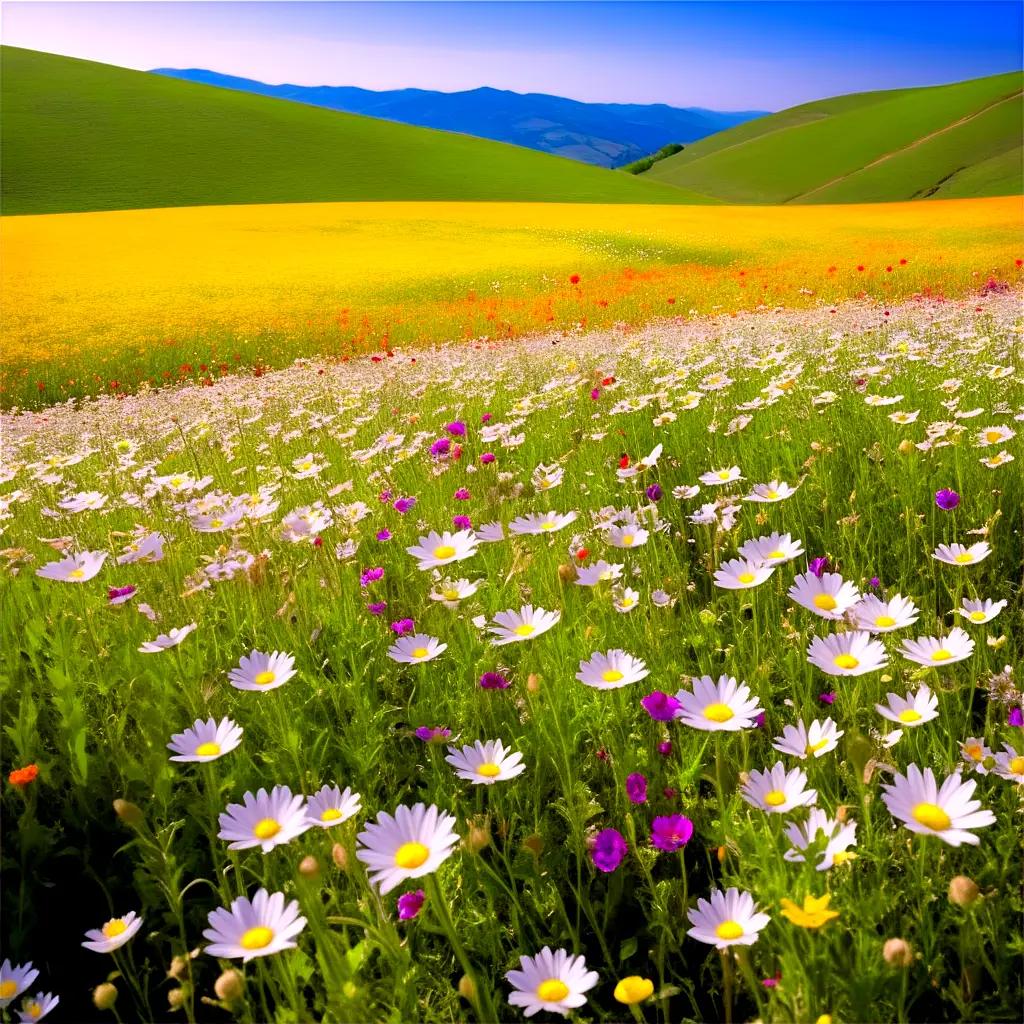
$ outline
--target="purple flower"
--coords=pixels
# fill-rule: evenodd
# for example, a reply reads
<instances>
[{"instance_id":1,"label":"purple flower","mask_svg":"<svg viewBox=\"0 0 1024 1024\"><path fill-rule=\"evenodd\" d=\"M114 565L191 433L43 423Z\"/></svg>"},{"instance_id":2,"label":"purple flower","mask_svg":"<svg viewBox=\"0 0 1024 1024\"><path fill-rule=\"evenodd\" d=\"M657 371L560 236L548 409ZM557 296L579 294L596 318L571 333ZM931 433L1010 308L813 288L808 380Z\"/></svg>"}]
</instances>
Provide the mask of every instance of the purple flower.
<instances>
[{"instance_id":1,"label":"purple flower","mask_svg":"<svg viewBox=\"0 0 1024 1024\"><path fill-rule=\"evenodd\" d=\"M486 452L480 455L480 462L483 464L492 464L495 460L495 454L488 452Z\"/></svg>"},{"instance_id":2,"label":"purple flower","mask_svg":"<svg viewBox=\"0 0 1024 1024\"><path fill-rule=\"evenodd\" d=\"M451 736L451 730L445 727L428 727L424 726L416 729L415 734L417 738L426 743L440 743L447 739Z\"/></svg>"},{"instance_id":3,"label":"purple flower","mask_svg":"<svg viewBox=\"0 0 1024 1024\"><path fill-rule=\"evenodd\" d=\"M122 604L129 600L136 592L136 587L132 585L128 585L123 587L113 587L108 590L108 603L112 606Z\"/></svg>"},{"instance_id":4,"label":"purple flower","mask_svg":"<svg viewBox=\"0 0 1024 1024\"><path fill-rule=\"evenodd\" d=\"M653 820L651 832L651 840L653 845L660 850L670 852L683 848L693 835L693 824L691 820L681 815L658 816Z\"/></svg>"},{"instance_id":5,"label":"purple flower","mask_svg":"<svg viewBox=\"0 0 1024 1024\"><path fill-rule=\"evenodd\" d=\"M453 525L460 529L470 529L472 525L471 517L464 515L457 515L452 518Z\"/></svg>"},{"instance_id":6,"label":"purple flower","mask_svg":"<svg viewBox=\"0 0 1024 1024\"><path fill-rule=\"evenodd\" d=\"M460 421L454 421L445 425L445 430L453 436L456 437L466 437L466 426L464 422Z\"/></svg>"},{"instance_id":7,"label":"purple flower","mask_svg":"<svg viewBox=\"0 0 1024 1024\"><path fill-rule=\"evenodd\" d=\"M628 847L623 837L616 829L608 828L598 833L594 838L590 852L593 862L597 868L603 872L608 873L615 871L628 851Z\"/></svg>"},{"instance_id":8,"label":"purple flower","mask_svg":"<svg viewBox=\"0 0 1024 1024\"><path fill-rule=\"evenodd\" d=\"M644 775L640 773L633 773L627 776L625 784L627 795L630 801L635 804L644 804L647 800L647 781Z\"/></svg>"},{"instance_id":9,"label":"purple flower","mask_svg":"<svg viewBox=\"0 0 1024 1024\"><path fill-rule=\"evenodd\" d=\"M660 741L657 747L658 753L663 756L670 756L672 749L672 742L669 740Z\"/></svg>"},{"instance_id":10,"label":"purple flower","mask_svg":"<svg viewBox=\"0 0 1024 1024\"><path fill-rule=\"evenodd\" d=\"M509 687L510 683L506 676L501 673L488 671L482 674L479 681L480 687L484 689L504 689Z\"/></svg>"},{"instance_id":11,"label":"purple flower","mask_svg":"<svg viewBox=\"0 0 1024 1024\"><path fill-rule=\"evenodd\" d=\"M436 458L445 456L450 452L451 446L450 439L442 437L434 441L430 448L430 454Z\"/></svg>"},{"instance_id":12,"label":"purple flower","mask_svg":"<svg viewBox=\"0 0 1024 1024\"><path fill-rule=\"evenodd\" d=\"M378 531L376 535L376 539L381 542L390 540L392 536L391 532L387 529L383 529Z\"/></svg>"},{"instance_id":13,"label":"purple flower","mask_svg":"<svg viewBox=\"0 0 1024 1024\"><path fill-rule=\"evenodd\" d=\"M425 892L422 890L406 893L400 896L397 901L398 916L400 920L409 920L415 918L419 913L425 901Z\"/></svg>"},{"instance_id":14,"label":"purple flower","mask_svg":"<svg viewBox=\"0 0 1024 1024\"><path fill-rule=\"evenodd\" d=\"M661 486L656 483L651 483L646 489L646 494L649 500L656 502L661 499L663 492Z\"/></svg>"},{"instance_id":15,"label":"purple flower","mask_svg":"<svg viewBox=\"0 0 1024 1024\"><path fill-rule=\"evenodd\" d=\"M469 490L465 488L459 488L454 495L454 499L462 501L469 500L471 496Z\"/></svg>"},{"instance_id":16,"label":"purple flower","mask_svg":"<svg viewBox=\"0 0 1024 1024\"><path fill-rule=\"evenodd\" d=\"M390 628L397 636L404 636L415 632L415 624L413 618L405 618L391 623Z\"/></svg>"},{"instance_id":17,"label":"purple flower","mask_svg":"<svg viewBox=\"0 0 1024 1024\"><path fill-rule=\"evenodd\" d=\"M935 503L940 510L949 511L955 509L960 503L960 496L956 491L946 488L938 490L935 494Z\"/></svg>"},{"instance_id":18,"label":"purple flower","mask_svg":"<svg viewBox=\"0 0 1024 1024\"><path fill-rule=\"evenodd\" d=\"M881 585L879 577L873 576L869 581L869 586L874 589L878 589Z\"/></svg>"},{"instance_id":19,"label":"purple flower","mask_svg":"<svg viewBox=\"0 0 1024 1024\"><path fill-rule=\"evenodd\" d=\"M360 583L361 587L366 588L369 584L380 580L384 575L384 569L380 567L363 569L360 578Z\"/></svg>"},{"instance_id":20,"label":"purple flower","mask_svg":"<svg viewBox=\"0 0 1024 1024\"><path fill-rule=\"evenodd\" d=\"M417 498L412 497L405 497L394 500L393 508L401 514L405 514L415 506Z\"/></svg>"},{"instance_id":21,"label":"purple flower","mask_svg":"<svg viewBox=\"0 0 1024 1024\"><path fill-rule=\"evenodd\" d=\"M481 415L481 423L485 424L489 422L493 417L493 413L487 412Z\"/></svg>"},{"instance_id":22,"label":"purple flower","mask_svg":"<svg viewBox=\"0 0 1024 1024\"><path fill-rule=\"evenodd\" d=\"M387 503L391 501L392 497L392 492L389 490L383 490L379 495L379 501L382 503Z\"/></svg>"},{"instance_id":23,"label":"purple flower","mask_svg":"<svg viewBox=\"0 0 1024 1024\"><path fill-rule=\"evenodd\" d=\"M677 794L677 790L671 787L664 787L662 792L664 797L669 800L671 800L675 798Z\"/></svg>"},{"instance_id":24,"label":"purple flower","mask_svg":"<svg viewBox=\"0 0 1024 1024\"><path fill-rule=\"evenodd\" d=\"M818 699L824 704L831 705L834 703L836 695L834 692L825 692L820 694Z\"/></svg>"},{"instance_id":25,"label":"purple flower","mask_svg":"<svg viewBox=\"0 0 1024 1024\"><path fill-rule=\"evenodd\" d=\"M1020 727L1024 727L1024 710L1018 706L1009 710L1007 722L1009 726Z\"/></svg>"},{"instance_id":26,"label":"purple flower","mask_svg":"<svg viewBox=\"0 0 1024 1024\"><path fill-rule=\"evenodd\" d=\"M376 616L382 615L387 610L387 603L383 601L372 603L367 606L367 610L372 614Z\"/></svg>"},{"instance_id":27,"label":"purple flower","mask_svg":"<svg viewBox=\"0 0 1024 1024\"><path fill-rule=\"evenodd\" d=\"M826 556L820 556L811 560L809 564L809 571L819 578L829 569L829 562Z\"/></svg>"},{"instance_id":28,"label":"purple flower","mask_svg":"<svg viewBox=\"0 0 1024 1024\"><path fill-rule=\"evenodd\" d=\"M755 727L760 729L764 728L766 717L766 713L762 710L757 716L755 720Z\"/></svg>"},{"instance_id":29,"label":"purple flower","mask_svg":"<svg viewBox=\"0 0 1024 1024\"><path fill-rule=\"evenodd\" d=\"M641 699L641 704L654 721L669 721L673 720L681 704L675 697L661 691L655 691Z\"/></svg>"},{"instance_id":30,"label":"purple flower","mask_svg":"<svg viewBox=\"0 0 1024 1024\"><path fill-rule=\"evenodd\" d=\"M590 395L591 399L596 400L600 397L601 392L600 389L595 387L590 391Z\"/></svg>"}]
</instances>

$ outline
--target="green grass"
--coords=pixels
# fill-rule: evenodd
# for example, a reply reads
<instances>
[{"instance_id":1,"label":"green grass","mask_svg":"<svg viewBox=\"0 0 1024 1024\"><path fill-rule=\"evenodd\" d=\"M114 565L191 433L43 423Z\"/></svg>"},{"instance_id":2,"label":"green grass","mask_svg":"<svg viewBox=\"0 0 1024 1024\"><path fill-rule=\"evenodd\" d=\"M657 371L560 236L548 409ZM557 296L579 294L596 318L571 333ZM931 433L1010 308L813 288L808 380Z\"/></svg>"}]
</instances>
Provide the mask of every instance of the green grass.
<instances>
[{"instance_id":1,"label":"green grass","mask_svg":"<svg viewBox=\"0 0 1024 1024\"><path fill-rule=\"evenodd\" d=\"M25 789L2 784L4 955L42 969L37 987L60 992L59 1020L112 1020L88 996L113 970L121 1021L521 1022L503 974L546 945L582 954L599 977L576 1021L631 1020L612 990L628 974L652 979L656 997L636 1008L648 1024L724 1020L789 1022L1016 1022L1022 997L1021 787L994 772L975 774L960 753L968 736L1024 752L1006 712L1021 700L1024 455L1020 439L1019 294L960 303L919 301L882 313L868 304L660 326L643 334L548 337L487 348L463 346L341 366L298 365L254 379L60 407L4 420L5 514L0 590L10 628L0 653L3 773L36 762L40 776ZM920 619L881 638L889 664L857 677L828 677L804 657L810 639L845 631L786 596L793 579L818 554L861 591L913 599ZM207 1006L225 963L202 951L167 975L174 958L204 947L208 913L264 886L299 901L308 923L295 948L243 966L246 988L234 1006ZM356 854L356 834L380 813L420 801L453 813L462 842L436 872L377 897ZM246 792L281 784L306 795L334 782L363 796L354 819L271 849L228 851L217 816ZM740 775L778 763L804 769L822 811L857 823L855 858L826 871L785 860L785 826L808 812L769 814L742 799ZM880 787L914 763L944 779L961 767L995 821L973 831L979 845L952 846L894 822ZM482 524L551 509L579 514L564 530L488 543L441 573L484 582L454 609L428 598L439 583L404 550L460 513ZM765 713L764 727L714 733L650 719L640 698L725 672L747 683ZM687 936L687 915L714 887L747 890L771 920L739 960ZM497 738L523 755L524 774L490 787L469 785L413 729L446 725L462 745ZM752 590L720 590L711 575L745 540L788 531L807 551ZM231 717L245 730L239 747L207 765L169 762L169 737L206 717ZM528 603L562 613L553 629L520 643L494 648L474 619ZM275 690L245 693L230 686L226 672L251 650L291 652L299 674ZM595 690L575 680L581 660L615 647L643 660L651 675L619 690ZM928 684L940 712L886 747L877 703ZM943 634L962 624L977 645L966 660L922 669L900 656L902 638ZM844 731L835 749L802 761L771 746L786 725L829 717ZM614 610L610 582L590 589L572 583L580 548L616 564L640 598L628 614ZM409 667L389 659L390 623L408 617L449 646L434 661ZM213 510L261 488L274 503L221 533L194 529L198 493ZM134 909L146 924L114 959L81 949L82 933ZM108 553L99 575L78 585L37 577L61 547ZM319 545L282 538L281 520L317 500L334 510ZM613 548L597 519L609 507L633 513L651 532L641 548ZM829 894L838 918L812 932L789 923L780 901ZM649 841L654 816L686 814L695 830L682 852L659 852ZM630 851L613 874L593 866L587 840L606 827L622 832ZM938 543L977 541L983 527L992 552L980 563L956 568L931 558ZM162 561L114 564L137 529L165 536ZM977 626L952 613L966 596L1010 601L995 620ZM680 500L672 490L735 463L745 479ZM739 500L757 483L780 478L800 487L788 499L765 506ZM460 459L431 457L430 446L456 418L467 425ZM174 649L138 654L140 643L194 621L198 628ZM256 559L229 579L203 570L231 547ZM734 525L692 523L702 502L739 505ZM634 461L664 444L658 465L625 482L616 476L623 452ZM107 496L103 509L60 513L59 500L84 489ZM396 896L423 887L428 900L416 921L397 921ZM193 494L159 489L152 473L211 477ZM951 879L969 875L981 896L967 907L947 899ZM914 953L904 969L883 962L884 940L901 937ZM980 448L977 435L993 423L1018 430L1006 443ZM538 464L561 466L563 482L543 491L532 482ZM938 510L933 493L948 486L963 496L956 511ZM626 798L630 773L647 776L647 803ZM107 586L138 586L130 603L108 607ZM111 802L125 798L139 809L134 825L115 817ZM510 688L483 690L478 677L501 668ZM979 460L1006 448L1018 460L989 470ZM310 452L321 471L299 480L293 468ZM475 1006L457 994L463 973L475 976ZM895 409L921 413L906 426L889 419ZM361 587L362 569L382 567L383 578ZM869 406L866 395L902 398L893 406ZM403 515L392 506L399 495L418 499Z\"/></svg>"},{"instance_id":2,"label":"green grass","mask_svg":"<svg viewBox=\"0 0 1024 1024\"><path fill-rule=\"evenodd\" d=\"M2 48L2 211L17 214L225 204L363 200L491 200L639 203L708 202L669 186L500 143L316 108L18 48Z\"/></svg>"},{"instance_id":3,"label":"green grass","mask_svg":"<svg viewBox=\"0 0 1024 1024\"><path fill-rule=\"evenodd\" d=\"M643 177L675 184L729 202L749 203L836 202L876 202L914 199L934 195L945 197L1014 194L1021 192L1022 170L1021 126L1024 115L1020 73L1010 73L946 86L859 94L813 102L753 121L694 143L678 154L655 164Z\"/></svg>"}]
</instances>

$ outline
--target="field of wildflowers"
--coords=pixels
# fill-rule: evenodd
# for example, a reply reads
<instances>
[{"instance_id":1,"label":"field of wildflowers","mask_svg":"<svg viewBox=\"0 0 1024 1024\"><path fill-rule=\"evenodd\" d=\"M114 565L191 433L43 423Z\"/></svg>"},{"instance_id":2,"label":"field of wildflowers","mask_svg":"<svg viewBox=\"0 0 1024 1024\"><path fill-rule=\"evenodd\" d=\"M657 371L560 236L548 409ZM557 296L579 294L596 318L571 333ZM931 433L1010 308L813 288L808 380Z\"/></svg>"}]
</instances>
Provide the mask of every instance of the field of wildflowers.
<instances>
[{"instance_id":1,"label":"field of wildflowers","mask_svg":"<svg viewBox=\"0 0 1024 1024\"><path fill-rule=\"evenodd\" d=\"M3 956L0 1001L6 1019L278 1021L497 1021L572 1015L578 1021L1018 1021L1022 998L1022 533L1020 292L1004 285L964 287L965 300L862 301L706 317L503 341L403 351L322 359L262 372L3 415L2 589L11 634L1 653L4 745ZM874 288L912 273L918 290L942 255L906 234L871 261ZM721 267L685 295L684 308L743 307L730 239L722 238ZM556 293L591 324L599 294L583 281ZM683 287L670 268L655 272L642 296ZM30 232L72 218L24 218L3 227ZM854 281L863 250L850 248L838 279ZM798 260L782 279L795 289L809 272ZM747 274L760 297L764 263Z\"/></svg>"},{"instance_id":2,"label":"field of wildflowers","mask_svg":"<svg viewBox=\"0 0 1024 1024\"><path fill-rule=\"evenodd\" d=\"M1009 198L808 208L586 205L543 203L357 203L221 206L3 218L0 227L6 258L0 268L4 345L0 355L0 405L37 407L84 395L125 393L170 382L209 383L232 372L258 373L312 356L338 360L415 344L516 338L541 332L645 325L655 320L768 308L801 308L866 296L886 305L919 295L953 297L1021 284L1021 199Z\"/></svg>"}]
</instances>

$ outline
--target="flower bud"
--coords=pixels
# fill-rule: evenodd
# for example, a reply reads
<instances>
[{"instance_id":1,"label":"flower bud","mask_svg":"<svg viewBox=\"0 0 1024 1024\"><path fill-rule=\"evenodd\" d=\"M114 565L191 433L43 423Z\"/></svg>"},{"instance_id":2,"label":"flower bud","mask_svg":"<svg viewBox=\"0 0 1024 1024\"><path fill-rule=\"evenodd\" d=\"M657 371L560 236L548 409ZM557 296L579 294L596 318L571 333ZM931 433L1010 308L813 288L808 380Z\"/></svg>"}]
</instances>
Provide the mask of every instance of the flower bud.
<instances>
[{"instance_id":1,"label":"flower bud","mask_svg":"<svg viewBox=\"0 0 1024 1024\"><path fill-rule=\"evenodd\" d=\"M565 564L560 564L558 568L558 574L560 579L564 582L568 582L574 579L576 574L572 566Z\"/></svg>"},{"instance_id":2,"label":"flower bud","mask_svg":"<svg viewBox=\"0 0 1024 1024\"><path fill-rule=\"evenodd\" d=\"M891 938L885 942L882 953L884 961L891 966L898 967L907 967L913 962L913 952L909 943L900 938Z\"/></svg>"},{"instance_id":3,"label":"flower bud","mask_svg":"<svg viewBox=\"0 0 1024 1024\"><path fill-rule=\"evenodd\" d=\"M184 991L181 987L177 987L168 991L167 995L169 1008L172 1012L181 1008L184 1003Z\"/></svg>"},{"instance_id":4,"label":"flower bud","mask_svg":"<svg viewBox=\"0 0 1024 1024\"><path fill-rule=\"evenodd\" d=\"M169 970L167 973L169 978L180 980L187 976L189 967L189 958L180 954L173 957Z\"/></svg>"},{"instance_id":5,"label":"flower bud","mask_svg":"<svg viewBox=\"0 0 1024 1024\"><path fill-rule=\"evenodd\" d=\"M527 679L527 690L532 694L537 694L540 689L540 676L532 672Z\"/></svg>"},{"instance_id":6,"label":"flower bud","mask_svg":"<svg viewBox=\"0 0 1024 1024\"><path fill-rule=\"evenodd\" d=\"M537 834L532 834L523 841L523 847L532 854L535 858L539 858L543 850L544 846L543 840L541 836Z\"/></svg>"},{"instance_id":7,"label":"flower bud","mask_svg":"<svg viewBox=\"0 0 1024 1024\"><path fill-rule=\"evenodd\" d=\"M107 982L97 986L93 991L92 997L94 1006L100 1010L108 1010L113 1008L118 996L118 989L111 983Z\"/></svg>"},{"instance_id":8,"label":"flower bud","mask_svg":"<svg viewBox=\"0 0 1024 1024\"><path fill-rule=\"evenodd\" d=\"M317 879L320 875L320 865L318 859L312 855L308 855L299 862L298 871L300 875L308 879Z\"/></svg>"},{"instance_id":9,"label":"flower bud","mask_svg":"<svg viewBox=\"0 0 1024 1024\"><path fill-rule=\"evenodd\" d=\"M911 454L914 450L914 445L912 441L908 439L904 439L900 443L898 447L899 452L904 455Z\"/></svg>"},{"instance_id":10,"label":"flower bud","mask_svg":"<svg viewBox=\"0 0 1024 1024\"><path fill-rule=\"evenodd\" d=\"M244 995L245 983L243 975L237 969L231 968L222 973L217 979L214 986L214 990L218 998L225 1003L232 1003L240 1001Z\"/></svg>"},{"instance_id":11,"label":"flower bud","mask_svg":"<svg viewBox=\"0 0 1024 1024\"><path fill-rule=\"evenodd\" d=\"M950 881L948 895L951 902L959 906L967 906L973 903L979 896L979 888L973 880L963 875L958 875Z\"/></svg>"},{"instance_id":12,"label":"flower bud","mask_svg":"<svg viewBox=\"0 0 1024 1024\"><path fill-rule=\"evenodd\" d=\"M645 1000L651 996L654 990L654 986L652 980L637 976L629 976L621 980L616 984L613 995L618 1002L628 1005L636 1004Z\"/></svg>"},{"instance_id":13,"label":"flower bud","mask_svg":"<svg viewBox=\"0 0 1024 1024\"><path fill-rule=\"evenodd\" d=\"M140 825L144 822L144 815L140 808L135 804L123 799L114 799L113 808L118 818L126 824L132 827L136 827Z\"/></svg>"},{"instance_id":14,"label":"flower bud","mask_svg":"<svg viewBox=\"0 0 1024 1024\"><path fill-rule=\"evenodd\" d=\"M460 996L472 1004L475 1004L477 997L477 989L474 980L467 975L462 975L459 980L458 985L458 991Z\"/></svg>"},{"instance_id":15,"label":"flower bud","mask_svg":"<svg viewBox=\"0 0 1024 1024\"><path fill-rule=\"evenodd\" d=\"M464 842L466 849L475 854L487 847L491 842L491 835L489 823L485 817L469 823L469 831Z\"/></svg>"},{"instance_id":16,"label":"flower bud","mask_svg":"<svg viewBox=\"0 0 1024 1024\"><path fill-rule=\"evenodd\" d=\"M332 847L331 854L334 864L343 871L347 871L349 866L348 853L344 846L340 843L335 843Z\"/></svg>"}]
</instances>

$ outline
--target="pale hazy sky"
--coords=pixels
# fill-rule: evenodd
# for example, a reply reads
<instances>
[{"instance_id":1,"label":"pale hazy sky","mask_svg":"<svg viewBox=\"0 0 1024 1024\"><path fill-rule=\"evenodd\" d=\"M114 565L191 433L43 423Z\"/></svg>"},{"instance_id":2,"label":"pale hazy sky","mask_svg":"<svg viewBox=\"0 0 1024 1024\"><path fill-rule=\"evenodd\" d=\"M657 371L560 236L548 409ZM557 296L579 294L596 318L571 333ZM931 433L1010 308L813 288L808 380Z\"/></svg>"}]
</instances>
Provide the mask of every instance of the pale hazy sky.
<instances>
[{"instance_id":1,"label":"pale hazy sky","mask_svg":"<svg viewBox=\"0 0 1024 1024\"><path fill-rule=\"evenodd\" d=\"M655 102L726 109L777 109L828 95L872 89L934 84L1017 69L1022 63L1022 6L1018 1L874 2L434 3L310 3L28 2L11 0L0 5L2 42L139 69L200 67L275 83L350 85L379 89L413 86L451 91L487 85L523 92L546 92L591 101Z\"/></svg>"}]
</instances>

